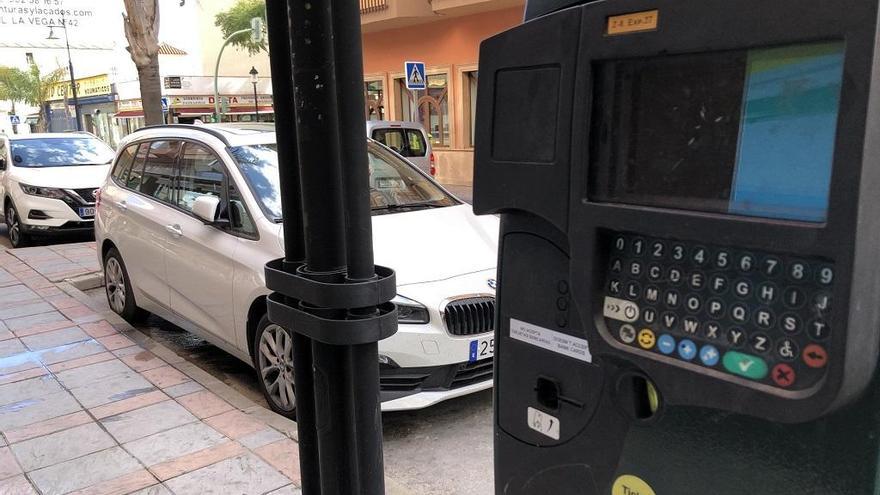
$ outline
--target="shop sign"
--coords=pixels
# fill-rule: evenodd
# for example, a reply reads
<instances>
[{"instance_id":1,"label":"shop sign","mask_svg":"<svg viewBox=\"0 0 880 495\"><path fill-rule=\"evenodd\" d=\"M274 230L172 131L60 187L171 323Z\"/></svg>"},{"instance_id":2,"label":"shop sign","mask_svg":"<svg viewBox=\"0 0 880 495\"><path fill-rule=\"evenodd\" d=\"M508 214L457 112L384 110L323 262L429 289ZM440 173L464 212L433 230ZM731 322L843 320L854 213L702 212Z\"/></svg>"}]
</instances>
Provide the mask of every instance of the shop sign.
<instances>
[{"instance_id":1,"label":"shop sign","mask_svg":"<svg viewBox=\"0 0 880 495\"><path fill-rule=\"evenodd\" d=\"M78 97L86 97L112 94L112 87L108 75L104 74L80 79L76 79L77 91ZM47 101L61 100L67 97L73 97L70 93L70 81L59 81L50 86Z\"/></svg>"}]
</instances>

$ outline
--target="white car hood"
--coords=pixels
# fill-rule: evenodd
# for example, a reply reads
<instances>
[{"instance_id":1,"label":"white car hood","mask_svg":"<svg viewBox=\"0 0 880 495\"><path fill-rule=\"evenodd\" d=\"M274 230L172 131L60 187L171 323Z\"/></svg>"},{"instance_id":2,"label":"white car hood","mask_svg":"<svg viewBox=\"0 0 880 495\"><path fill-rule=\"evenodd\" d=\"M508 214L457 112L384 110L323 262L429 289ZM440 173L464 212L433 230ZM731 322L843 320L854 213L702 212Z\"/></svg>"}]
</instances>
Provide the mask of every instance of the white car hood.
<instances>
[{"instance_id":1,"label":"white car hood","mask_svg":"<svg viewBox=\"0 0 880 495\"><path fill-rule=\"evenodd\" d=\"M459 206L430 209L373 216L373 238L375 263L395 270L397 286L443 280L466 274L495 268L497 261L497 249L499 222L495 216L475 216L469 204ZM279 227L279 241L282 231Z\"/></svg>"},{"instance_id":2,"label":"white car hood","mask_svg":"<svg viewBox=\"0 0 880 495\"><path fill-rule=\"evenodd\" d=\"M29 185L69 189L86 188L92 187L97 188L101 186L109 173L111 165L69 166L28 168L24 167L13 167L12 174L15 180Z\"/></svg>"}]
</instances>

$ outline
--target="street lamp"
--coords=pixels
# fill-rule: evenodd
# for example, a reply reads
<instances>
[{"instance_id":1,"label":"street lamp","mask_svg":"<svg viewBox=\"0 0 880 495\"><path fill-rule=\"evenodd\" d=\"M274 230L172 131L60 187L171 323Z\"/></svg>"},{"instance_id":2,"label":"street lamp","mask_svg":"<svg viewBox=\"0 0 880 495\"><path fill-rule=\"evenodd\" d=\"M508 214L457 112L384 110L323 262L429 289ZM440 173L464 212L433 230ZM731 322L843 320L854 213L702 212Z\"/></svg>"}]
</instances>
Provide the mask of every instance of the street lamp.
<instances>
[{"instance_id":1,"label":"street lamp","mask_svg":"<svg viewBox=\"0 0 880 495\"><path fill-rule=\"evenodd\" d=\"M254 121L257 122L259 121L258 103L257 94L258 72L253 65L249 73L251 77L251 82L253 86L254 102Z\"/></svg>"},{"instance_id":2,"label":"street lamp","mask_svg":"<svg viewBox=\"0 0 880 495\"><path fill-rule=\"evenodd\" d=\"M62 27L64 31L66 48L68 57L68 65L70 77L72 94L75 112L76 122L76 127L77 131L82 131L82 122L80 105L79 104L76 83L70 50L66 21L64 16L62 13L62 26L50 25L49 24L50 32L46 39L51 40L56 40L58 39L54 34L53 28Z\"/></svg>"}]
</instances>

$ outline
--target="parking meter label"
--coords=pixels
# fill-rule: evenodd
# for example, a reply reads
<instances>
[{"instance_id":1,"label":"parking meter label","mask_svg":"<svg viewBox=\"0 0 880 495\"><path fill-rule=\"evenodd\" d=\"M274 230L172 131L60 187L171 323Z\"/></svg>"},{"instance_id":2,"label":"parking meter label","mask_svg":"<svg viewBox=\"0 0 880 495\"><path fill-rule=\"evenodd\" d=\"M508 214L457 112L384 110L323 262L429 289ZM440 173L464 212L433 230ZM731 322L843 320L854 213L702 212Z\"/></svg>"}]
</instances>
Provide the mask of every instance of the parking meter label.
<instances>
[{"instance_id":1,"label":"parking meter label","mask_svg":"<svg viewBox=\"0 0 880 495\"><path fill-rule=\"evenodd\" d=\"M638 318L640 313L639 308L635 303L614 297L606 297L604 303L604 315L605 317L629 323L635 322Z\"/></svg>"},{"instance_id":2,"label":"parking meter label","mask_svg":"<svg viewBox=\"0 0 880 495\"><path fill-rule=\"evenodd\" d=\"M592 363L592 356L590 352L589 344L587 340L511 318L510 323L510 336L514 339L585 362Z\"/></svg>"},{"instance_id":3,"label":"parking meter label","mask_svg":"<svg viewBox=\"0 0 880 495\"><path fill-rule=\"evenodd\" d=\"M560 440L560 424L558 418L528 406L527 411L527 418L528 426L535 431L536 431L555 440Z\"/></svg>"},{"instance_id":4,"label":"parking meter label","mask_svg":"<svg viewBox=\"0 0 880 495\"><path fill-rule=\"evenodd\" d=\"M611 494L614 495L655 495L654 490L642 479L632 475L622 475L613 483Z\"/></svg>"}]
</instances>

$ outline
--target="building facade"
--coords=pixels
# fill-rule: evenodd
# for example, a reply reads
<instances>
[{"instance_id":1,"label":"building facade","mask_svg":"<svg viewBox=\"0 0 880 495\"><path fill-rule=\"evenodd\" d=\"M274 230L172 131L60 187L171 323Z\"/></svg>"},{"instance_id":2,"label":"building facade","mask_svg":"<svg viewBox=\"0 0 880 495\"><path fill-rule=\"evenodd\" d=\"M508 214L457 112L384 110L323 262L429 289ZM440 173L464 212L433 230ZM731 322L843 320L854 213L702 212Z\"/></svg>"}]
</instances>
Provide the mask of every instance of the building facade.
<instances>
[{"instance_id":1,"label":"building facade","mask_svg":"<svg viewBox=\"0 0 880 495\"><path fill-rule=\"evenodd\" d=\"M456 185L471 185L473 172L474 121L478 75L478 59L479 45L483 40L522 22L524 1L519 0L360 0L364 51L364 81L366 103L365 114L367 120L403 120L421 122L431 139L437 165L437 177L445 183ZM405 84L404 64L407 60L426 63L427 87L425 91L409 91Z\"/></svg>"}]
</instances>

